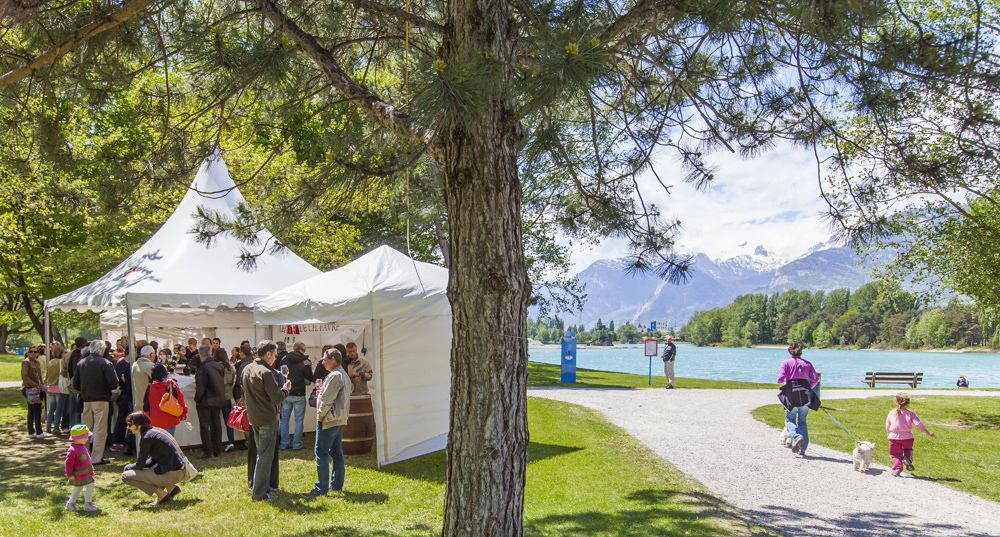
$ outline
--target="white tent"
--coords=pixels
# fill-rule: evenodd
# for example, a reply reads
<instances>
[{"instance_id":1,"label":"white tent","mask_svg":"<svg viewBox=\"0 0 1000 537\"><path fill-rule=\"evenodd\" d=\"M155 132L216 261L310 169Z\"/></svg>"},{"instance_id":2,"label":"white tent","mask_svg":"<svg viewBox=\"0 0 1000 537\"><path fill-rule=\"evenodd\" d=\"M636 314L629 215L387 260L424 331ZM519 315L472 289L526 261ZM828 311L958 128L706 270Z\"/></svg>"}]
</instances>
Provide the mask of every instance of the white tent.
<instances>
[{"instance_id":1,"label":"white tent","mask_svg":"<svg viewBox=\"0 0 1000 537\"><path fill-rule=\"evenodd\" d=\"M374 373L370 386L376 423L377 453L379 464L387 464L443 449L447 442L451 377L450 354L452 335L452 317L447 295L448 271L443 267L416 261L387 246L382 246L343 267L298 283L257 301L255 319L261 325L289 325L319 323L370 323L373 344L366 357L371 361Z\"/></svg>"},{"instance_id":2,"label":"white tent","mask_svg":"<svg viewBox=\"0 0 1000 537\"><path fill-rule=\"evenodd\" d=\"M217 153L203 162L188 191L172 215L150 239L119 265L93 282L61 296L45 301L45 328L48 335L49 312L53 310L102 311L102 329L128 329L130 342L138 326L176 333L185 333L180 329L206 329L215 335L224 330L227 335L254 340L253 306L257 300L291 284L318 275L322 272L290 252L275 255L269 249L275 239L265 228L257 232L257 244L251 248L264 252L258 257L254 270L246 271L235 265L248 246L230 235L215 236L209 245L199 243L191 232L197 221L197 208L231 217L235 215L234 208L244 199L234 184L221 154Z\"/></svg>"}]
</instances>

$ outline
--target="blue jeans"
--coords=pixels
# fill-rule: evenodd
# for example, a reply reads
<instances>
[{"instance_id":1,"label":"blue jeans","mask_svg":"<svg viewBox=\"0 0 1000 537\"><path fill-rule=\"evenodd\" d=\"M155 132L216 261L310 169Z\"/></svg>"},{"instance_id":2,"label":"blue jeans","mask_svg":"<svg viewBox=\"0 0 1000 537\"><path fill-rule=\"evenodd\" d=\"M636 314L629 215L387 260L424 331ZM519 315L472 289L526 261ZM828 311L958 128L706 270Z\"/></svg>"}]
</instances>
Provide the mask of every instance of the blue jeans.
<instances>
[{"instance_id":1,"label":"blue jeans","mask_svg":"<svg viewBox=\"0 0 1000 537\"><path fill-rule=\"evenodd\" d=\"M791 409L790 411L786 411L786 426L793 439L793 442L797 442L799 438L803 438L803 442L799 449L803 453L809 444L807 425L807 416L809 411L809 407L805 405Z\"/></svg>"},{"instance_id":2,"label":"blue jeans","mask_svg":"<svg viewBox=\"0 0 1000 537\"><path fill-rule=\"evenodd\" d=\"M60 422L69 429L69 422L63 418L63 414L67 398L67 394L59 393L58 394L48 393L48 409L46 421L46 430L51 430L54 422L57 429L62 429Z\"/></svg>"},{"instance_id":3,"label":"blue jeans","mask_svg":"<svg viewBox=\"0 0 1000 537\"><path fill-rule=\"evenodd\" d=\"M279 423L275 422L259 427L252 427L252 434L254 434L257 451L257 458L254 473L252 492L252 498L256 500L263 500L267 495L270 483L271 468L275 454L275 444L277 440Z\"/></svg>"},{"instance_id":4,"label":"blue jeans","mask_svg":"<svg viewBox=\"0 0 1000 537\"><path fill-rule=\"evenodd\" d=\"M301 449L303 446L302 439L303 425L306 403L306 396L289 396L282 402L281 411L281 438L280 447L285 450L289 445L289 421L293 408L295 419L294 440L291 446L295 449Z\"/></svg>"},{"instance_id":5,"label":"blue jeans","mask_svg":"<svg viewBox=\"0 0 1000 537\"><path fill-rule=\"evenodd\" d=\"M343 426L335 426L323 429L321 421L317 426L315 449L315 456L318 478L313 489L325 495L330 489L331 480L333 490L338 491L342 490L345 476L345 468L344 455L342 449L342 438ZM333 464L332 471L330 467L331 458Z\"/></svg>"}]
</instances>

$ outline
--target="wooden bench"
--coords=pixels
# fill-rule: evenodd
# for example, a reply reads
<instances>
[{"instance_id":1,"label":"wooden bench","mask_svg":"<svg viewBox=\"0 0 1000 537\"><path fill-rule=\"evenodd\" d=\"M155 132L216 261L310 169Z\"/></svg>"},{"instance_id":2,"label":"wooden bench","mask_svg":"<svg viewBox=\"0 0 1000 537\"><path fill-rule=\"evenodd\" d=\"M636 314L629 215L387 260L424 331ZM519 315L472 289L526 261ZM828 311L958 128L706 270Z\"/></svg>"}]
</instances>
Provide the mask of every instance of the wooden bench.
<instances>
[{"instance_id":1,"label":"wooden bench","mask_svg":"<svg viewBox=\"0 0 1000 537\"><path fill-rule=\"evenodd\" d=\"M863 382L870 387L875 387L875 383L892 384L905 384L915 389L922 380L923 372L867 372L865 380Z\"/></svg>"}]
</instances>

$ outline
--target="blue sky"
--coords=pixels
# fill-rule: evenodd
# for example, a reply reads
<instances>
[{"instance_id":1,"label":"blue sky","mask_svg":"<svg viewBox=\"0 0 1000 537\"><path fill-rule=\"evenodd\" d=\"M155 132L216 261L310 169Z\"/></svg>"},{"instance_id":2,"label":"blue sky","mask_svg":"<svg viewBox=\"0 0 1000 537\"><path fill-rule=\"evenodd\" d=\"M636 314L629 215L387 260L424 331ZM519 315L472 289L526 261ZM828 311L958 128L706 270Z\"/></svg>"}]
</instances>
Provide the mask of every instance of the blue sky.
<instances>
[{"instance_id":1,"label":"blue sky","mask_svg":"<svg viewBox=\"0 0 1000 537\"><path fill-rule=\"evenodd\" d=\"M668 195L652 178L642 181L644 198L659 205L664 217L681 219L684 228L678 240L681 251L702 252L713 258L726 258L745 253L751 253L758 244L775 255L788 259L798 258L815 244L827 241L832 235L820 215L827 207L821 196L817 176L817 167L812 152L781 144L771 151L749 161L727 153L715 153L707 158L718 166L714 185L701 193L683 181L684 172L672 157L666 154L655 163L656 169L667 185L673 185ZM616 258L625 255L625 244L614 241L605 241L597 246L572 245L574 272L582 270L598 259Z\"/></svg>"}]
</instances>

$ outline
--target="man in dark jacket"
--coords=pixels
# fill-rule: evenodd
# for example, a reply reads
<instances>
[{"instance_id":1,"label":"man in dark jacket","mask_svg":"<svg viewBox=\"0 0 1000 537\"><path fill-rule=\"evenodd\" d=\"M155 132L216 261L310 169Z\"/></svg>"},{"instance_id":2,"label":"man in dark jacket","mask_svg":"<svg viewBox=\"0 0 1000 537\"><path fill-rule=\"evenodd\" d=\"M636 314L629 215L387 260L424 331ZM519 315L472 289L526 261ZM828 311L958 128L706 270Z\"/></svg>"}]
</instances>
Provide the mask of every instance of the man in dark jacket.
<instances>
[{"instance_id":1,"label":"man in dark jacket","mask_svg":"<svg viewBox=\"0 0 1000 537\"><path fill-rule=\"evenodd\" d=\"M127 442L128 430L126 424L126 419L133 410L133 402L130 355L125 353L115 366L115 371L117 383L120 393L117 403L118 413L112 438L112 451L123 451L127 454L134 454L135 450L134 443Z\"/></svg>"},{"instance_id":2,"label":"man in dark jacket","mask_svg":"<svg viewBox=\"0 0 1000 537\"><path fill-rule=\"evenodd\" d=\"M244 396L241 379L242 379L242 374L246 367L253 362L253 352L250 344L245 344L240 347L239 360L234 364L235 368L235 379L233 389L234 401L239 402Z\"/></svg>"},{"instance_id":3,"label":"man in dark jacket","mask_svg":"<svg viewBox=\"0 0 1000 537\"><path fill-rule=\"evenodd\" d=\"M73 384L74 389L79 391L83 402L82 421L93 432L91 456L94 465L108 464L104 457L107 438L107 427L110 411L112 392L117 386L114 368L102 357L106 344L102 341L96 340L90 343L90 354L77 363Z\"/></svg>"},{"instance_id":4,"label":"man in dark jacket","mask_svg":"<svg viewBox=\"0 0 1000 537\"><path fill-rule=\"evenodd\" d=\"M286 349L286 343L282 341L275 342L276 348L276 360L272 367L276 370L280 370L281 365L283 365L283 361L285 357L288 353Z\"/></svg>"},{"instance_id":5,"label":"man in dark jacket","mask_svg":"<svg viewBox=\"0 0 1000 537\"><path fill-rule=\"evenodd\" d=\"M291 388L291 382L286 380L283 387L278 384L279 375L272 369L276 358L276 346L271 340L262 340L257 346L257 359L244 369L241 378L247 413L254 437L257 454L255 464L252 486L252 498L257 501L277 498L269 493L272 462L276 457L276 452L279 423L278 416L281 403L285 400Z\"/></svg>"},{"instance_id":6,"label":"man in dark jacket","mask_svg":"<svg viewBox=\"0 0 1000 537\"><path fill-rule=\"evenodd\" d=\"M294 435L291 447L295 450L302 449L303 445L302 440L303 424L306 406L306 382L313 382L313 374L309 357L305 355L306 345L302 342L296 342L293 346L293 352L286 354L279 367L283 370L287 367L288 372L287 377L291 384L291 389L281 408L281 418L280 449L289 449L289 422L293 409L295 418Z\"/></svg>"},{"instance_id":7,"label":"man in dark jacket","mask_svg":"<svg viewBox=\"0 0 1000 537\"><path fill-rule=\"evenodd\" d=\"M201 441L204 452L199 458L205 459L221 455L221 439L222 431L221 410L225 400L225 370L222 364L208 356L211 347L201 347L199 351L203 361L196 374L196 389L195 398L200 426Z\"/></svg>"},{"instance_id":8,"label":"man in dark jacket","mask_svg":"<svg viewBox=\"0 0 1000 537\"><path fill-rule=\"evenodd\" d=\"M86 338L81 337L77 337L74 341L71 353L68 359L67 368L69 380L71 386L76 373L76 367L83 356L83 351L88 343ZM67 402L68 411L70 415L70 422L71 426L77 425L82 423L82 408L83 404L78 393L70 393Z\"/></svg>"}]
</instances>

